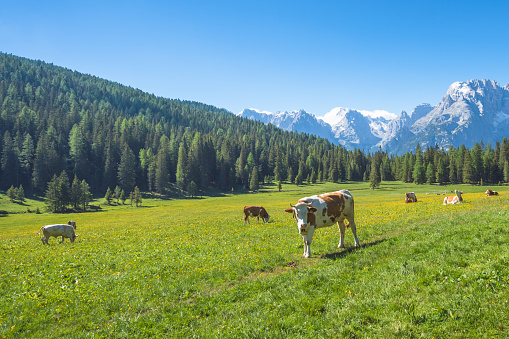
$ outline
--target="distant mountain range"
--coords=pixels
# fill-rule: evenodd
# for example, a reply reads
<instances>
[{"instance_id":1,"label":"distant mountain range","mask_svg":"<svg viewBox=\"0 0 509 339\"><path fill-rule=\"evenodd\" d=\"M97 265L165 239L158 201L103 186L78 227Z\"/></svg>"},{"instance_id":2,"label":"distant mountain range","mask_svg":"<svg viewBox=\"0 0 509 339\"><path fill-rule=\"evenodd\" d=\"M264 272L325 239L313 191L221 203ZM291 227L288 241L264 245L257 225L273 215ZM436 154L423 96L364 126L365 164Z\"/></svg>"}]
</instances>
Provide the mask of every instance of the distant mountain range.
<instances>
[{"instance_id":1,"label":"distant mountain range","mask_svg":"<svg viewBox=\"0 0 509 339\"><path fill-rule=\"evenodd\" d=\"M428 104L421 104L414 108L410 114L404 111L398 116L384 111L368 112L339 107L335 108L322 117L318 117L303 110L298 111L270 113L252 109L246 109L236 115L272 124L287 131L305 132L325 138L350 150L356 148L369 151L375 151L380 148L395 154L401 154L415 150L417 143L423 147L436 145L448 149L451 145L457 147L463 144L470 149L476 142L493 143L509 136L509 84L502 88L496 81L484 80L472 80L465 82L456 82L451 85L440 103L434 107Z\"/></svg>"}]
</instances>

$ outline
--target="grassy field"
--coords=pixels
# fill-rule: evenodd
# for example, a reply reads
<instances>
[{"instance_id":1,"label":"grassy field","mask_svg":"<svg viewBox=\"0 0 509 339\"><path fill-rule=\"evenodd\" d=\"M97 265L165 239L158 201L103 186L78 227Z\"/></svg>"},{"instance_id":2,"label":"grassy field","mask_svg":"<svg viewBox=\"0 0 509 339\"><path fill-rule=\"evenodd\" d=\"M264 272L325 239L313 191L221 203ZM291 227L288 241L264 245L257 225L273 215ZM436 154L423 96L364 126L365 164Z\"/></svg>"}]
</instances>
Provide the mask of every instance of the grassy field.
<instances>
[{"instance_id":1,"label":"grassy field","mask_svg":"<svg viewBox=\"0 0 509 339\"><path fill-rule=\"evenodd\" d=\"M106 337L144 338L148 337L314 338L480 338L509 337L509 187L492 187L501 195L487 198L483 193L488 187L412 185L388 182L373 192L365 183L325 184L298 187L284 184L282 193L270 186L257 194L241 194L199 199L167 200L144 199L143 207L102 206L98 212L73 214L21 213L0 217L0 337L5 338ZM303 244L293 218L283 210L303 196L349 188L355 200L357 232L362 247L355 248L352 233L347 229L345 249L338 249L339 233L336 227L318 230L313 239L311 259L302 258ZM79 236L74 244L60 244L53 237L45 247L36 233L42 225L72 220L77 222ZM244 225L242 207L251 204L262 204L271 215L271 223ZM2 195L0 211L21 212L43 208L43 202L28 200L24 205L12 204ZM443 206L443 191L456 189L465 191L463 204ZM404 204L404 191L415 191L419 201L414 204Z\"/></svg>"}]
</instances>

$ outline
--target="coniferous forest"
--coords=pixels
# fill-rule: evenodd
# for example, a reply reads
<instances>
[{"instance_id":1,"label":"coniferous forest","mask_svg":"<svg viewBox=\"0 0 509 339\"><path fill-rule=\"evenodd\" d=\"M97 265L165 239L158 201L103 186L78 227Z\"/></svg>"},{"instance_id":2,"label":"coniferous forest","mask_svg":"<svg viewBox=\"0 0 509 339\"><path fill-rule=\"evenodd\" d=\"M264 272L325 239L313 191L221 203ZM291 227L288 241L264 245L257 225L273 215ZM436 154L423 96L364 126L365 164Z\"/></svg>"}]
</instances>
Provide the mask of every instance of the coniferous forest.
<instances>
[{"instance_id":1,"label":"coniferous forest","mask_svg":"<svg viewBox=\"0 0 509 339\"><path fill-rule=\"evenodd\" d=\"M227 191L240 188L256 190L261 182L281 182L303 184L312 182L369 181L375 188L380 181L397 180L420 183L486 183L497 184L509 181L509 145L507 137L493 145L480 142L469 149L463 146L446 150L431 146L415 149L401 156L392 155L381 149L373 155L358 149L351 151L316 136L280 130L272 125L237 117L230 112L202 103L162 98L123 85L42 62L0 53L0 94L1 112L0 119L1 189L20 188L25 194L48 195L48 189L66 180L70 191L74 184L95 194L105 194L108 190L121 189L128 195L137 188L142 191L173 195L177 192L186 192L192 195L210 188ZM81 202L77 199L73 204L78 208Z\"/></svg>"}]
</instances>

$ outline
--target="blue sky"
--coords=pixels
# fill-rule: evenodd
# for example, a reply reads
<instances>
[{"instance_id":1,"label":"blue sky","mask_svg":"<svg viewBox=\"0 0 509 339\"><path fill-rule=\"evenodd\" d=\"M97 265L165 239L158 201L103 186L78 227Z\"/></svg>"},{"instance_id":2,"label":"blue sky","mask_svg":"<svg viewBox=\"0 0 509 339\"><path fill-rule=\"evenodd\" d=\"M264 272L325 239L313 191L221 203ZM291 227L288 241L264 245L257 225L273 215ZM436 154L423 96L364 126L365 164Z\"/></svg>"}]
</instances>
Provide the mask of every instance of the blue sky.
<instances>
[{"instance_id":1,"label":"blue sky","mask_svg":"<svg viewBox=\"0 0 509 339\"><path fill-rule=\"evenodd\" d=\"M452 82L474 79L496 80L502 86L509 82L509 1L298 1L107 1L5 1L0 8L0 52L44 61L133 87L163 97L197 101L221 107L236 113L248 107L272 112L303 109L320 117L337 106L363 110L385 110L398 114L404 109L408 112L421 103L438 104Z\"/></svg>"}]
</instances>

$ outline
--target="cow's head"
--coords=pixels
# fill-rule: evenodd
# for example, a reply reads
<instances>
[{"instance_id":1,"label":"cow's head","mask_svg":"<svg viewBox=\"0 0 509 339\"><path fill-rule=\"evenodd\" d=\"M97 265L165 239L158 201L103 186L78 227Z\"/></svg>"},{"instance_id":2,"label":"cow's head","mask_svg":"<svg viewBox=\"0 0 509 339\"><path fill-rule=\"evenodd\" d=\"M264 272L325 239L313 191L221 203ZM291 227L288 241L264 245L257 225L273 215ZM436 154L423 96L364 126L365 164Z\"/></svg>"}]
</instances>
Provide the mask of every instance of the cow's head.
<instances>
[{"instance_id":1,"label":"cow's head","mask_svg":"<svg viewBox=\"0 0 509 339\"><path fill-rule=\"evenodd\" d=\"M262 208L260 212L260 215L264 221L264 222L268 223L270 218L270 216L267 211L263 208Z\"/></svg>"},{"instance_id":2,"label":"cow's head","mask_svg":"<svg viewBox=\"0 0 509 339\"><path fill-rule=\"evenodd\" d=\"M290 204L291 208L285 210L285 212L292 213L296 219L299 232L302 236L307 234L308 224L311 220L309 220L310 216L315 217L313 213L317 211L317 209L309 204L304 202L300 202L295 205Z\"/></svg>"},{"instance_id":3,"label":"cow's head","mask_svg":"<svg viewBox=\"0 0 509 339\"><path fill-rule=\"evenodd\" d=\"M68 225L74 226L73 227L75 230L77 226L76 227L76 222L72 220L70 220L69 222L68 220Z\"/></svg>"}]
</instances>

